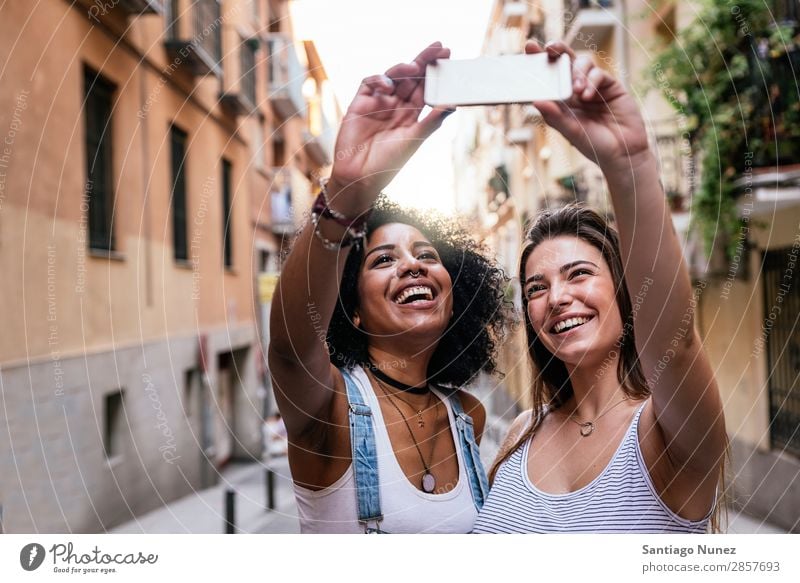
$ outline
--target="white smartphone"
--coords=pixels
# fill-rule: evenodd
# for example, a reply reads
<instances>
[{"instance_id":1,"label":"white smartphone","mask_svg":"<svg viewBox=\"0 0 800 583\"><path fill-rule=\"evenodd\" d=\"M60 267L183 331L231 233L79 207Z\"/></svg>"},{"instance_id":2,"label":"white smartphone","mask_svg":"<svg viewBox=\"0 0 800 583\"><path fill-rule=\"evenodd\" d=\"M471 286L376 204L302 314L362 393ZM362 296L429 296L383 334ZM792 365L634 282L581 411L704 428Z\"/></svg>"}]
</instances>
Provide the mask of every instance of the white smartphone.
<instances>
[{"instance_id":1,"label":"white smartphone","mask_svg":"<svg viewBox=\"0 0 800 583\"><path fill-rule=\"evenodd\" d=\"M564 100L572 96L572 84L571 63L568 55L561 55L556 61L550 61L546 53L485 57L466 60L442 59L428 66L426 73L424 101L431 106L488 105L508 103L527 103L537 100Z\"/></svg>"}]
</instances>

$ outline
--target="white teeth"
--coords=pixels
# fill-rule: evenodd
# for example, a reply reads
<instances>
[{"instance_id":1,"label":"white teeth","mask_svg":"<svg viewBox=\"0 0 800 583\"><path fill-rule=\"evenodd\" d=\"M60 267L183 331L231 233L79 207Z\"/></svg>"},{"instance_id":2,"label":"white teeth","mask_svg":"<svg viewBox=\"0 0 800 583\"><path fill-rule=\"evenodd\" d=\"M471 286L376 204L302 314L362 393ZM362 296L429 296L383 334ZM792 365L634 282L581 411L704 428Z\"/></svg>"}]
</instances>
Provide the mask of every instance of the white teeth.
<instances>
[{"instance_id":1,"label":"white teeth","mask_svg":"<svg viewBox=\"0 0 800 583\"><path fill-rule=\"evenodd\" d=\"M407 288L400 293L395 300L396 303L401 304L405 302L409 297L416 295L423 295L428 300L433 300L433 293L431 288L427 286L415 286L413 287Z\"/></svg>"},{"instance_id":2,"label":"white teeth","mask_svg":"<svg viewBox=\"0 0 800 583\"><path fill-rule=\"evenodd\" d=\"M575 317L557 323L554 327L554 332L559 333L568 328L571 328L588 322L591 318L581 317Z\"/></svg>"}]
</instances>

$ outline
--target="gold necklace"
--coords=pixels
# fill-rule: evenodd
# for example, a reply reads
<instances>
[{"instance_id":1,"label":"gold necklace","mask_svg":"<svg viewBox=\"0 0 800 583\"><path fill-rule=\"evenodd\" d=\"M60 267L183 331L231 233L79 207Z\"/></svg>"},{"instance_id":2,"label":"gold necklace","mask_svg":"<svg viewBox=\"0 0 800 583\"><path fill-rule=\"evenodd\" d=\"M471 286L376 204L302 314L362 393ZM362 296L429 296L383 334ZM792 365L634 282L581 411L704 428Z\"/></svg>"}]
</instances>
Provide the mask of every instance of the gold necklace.
<instances>
[{"instance_id":1,"label":"gold necklace","mask_svg":"<svg viewBox=\"0 0 800 583\"><path fill-rule=\"evenodd\" d=\"M393 399L382 382L375 376L382 391L392 405L401 417L411 437L424 469L423 475L421 481L422 490L427 493L433 493L436 488L436 481L430 469L438 436L438 432L434 433L428 464L425 460L415 436L407 419ZM436 421L438 421L438 400L436 406L436 412L434 420L434 432L436 429Z\"/></svg>"},{"instance_id":2,"label":"gold necklace","mask_svg":"<svg viewBox=\"0 0 800 583\"><path fill-rule=\"evenodd\" d=\"M570 414L568 418L580 427L580 433L582 437L589 437L594 431L596 426L595 425L597 421L616 407L630 398L626 395L623 399L614 404L613 406L609 407L593 420L591 421L581 422L575 419L574 418L574 411Z\"/></svg>"},{"instance_id":3,"label":"gold necklace","mask_svg":"<svg viewBox=\"0 0 800 583\"><path fill-rule=\"evenodd\" d=\"M414 410L416 410L417 422L419 428L424 430L425 424L423 416L423 412L428 410L430 408L433 395L432 391L429 392L427 403L423 409L419 409L409 402L397 394L394 395L393 398L397 398L406 404ZM386 394L386 387L376 376L376 380L382 385L382 389Z\"/></svg>"}]
</instances>

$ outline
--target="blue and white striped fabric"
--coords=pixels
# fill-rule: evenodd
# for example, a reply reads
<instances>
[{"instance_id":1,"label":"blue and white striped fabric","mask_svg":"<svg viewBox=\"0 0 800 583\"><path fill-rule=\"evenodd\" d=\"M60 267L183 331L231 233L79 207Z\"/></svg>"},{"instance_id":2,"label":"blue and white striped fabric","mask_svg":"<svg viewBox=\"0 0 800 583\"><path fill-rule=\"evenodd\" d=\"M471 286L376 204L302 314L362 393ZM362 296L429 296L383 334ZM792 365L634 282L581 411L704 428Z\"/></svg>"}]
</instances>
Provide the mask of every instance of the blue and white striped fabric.
<instances>
[{"instance_id":1,"label":"blue and white striped fabric","mask_svg":"<svg viewBox=\"0 0 800 583\"><path fill-rule=\"evenodd\" d=\"M705 533L709 517L696 521L689 521L678 516L665 505L655 491L640 450L638 436L638 421L644 405L637 412L618 449L607 466L599 476L583 488L566 494L549 494L536 488L528 478L527 463L530 439L507 459L499 469L487 500L475 523L473 533Z\"/></svg>"}]
</instances>

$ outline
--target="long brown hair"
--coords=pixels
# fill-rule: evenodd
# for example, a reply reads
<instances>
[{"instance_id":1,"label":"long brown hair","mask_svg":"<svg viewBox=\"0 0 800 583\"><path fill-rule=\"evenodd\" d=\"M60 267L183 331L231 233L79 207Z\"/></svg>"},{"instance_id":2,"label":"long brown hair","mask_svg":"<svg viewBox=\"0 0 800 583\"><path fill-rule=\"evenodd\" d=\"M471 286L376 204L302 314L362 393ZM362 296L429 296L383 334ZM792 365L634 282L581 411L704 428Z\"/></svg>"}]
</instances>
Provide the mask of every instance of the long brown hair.
<instances>
[{"instance_id":1,"label":"long brown hair","mask_svg":"<svg viewBox=\"0 0 800 583\"><path fill-rule=\"evenodd\" d=\"M634 316L630 294L625 284L618 234L599 213L581 204L571 204L559 209L540 213L526 235L519 266L519 281L524 286L527 260L538 245L547 240L560 236L576 237L597 248L609 267L615 289L616 301L623 326L622 333L614 349L619 355L616 374L623 390L630 399L639 400L649 397L651 393L640 364L635 344L633 320ZM493 482L498 469L508 458L532 436L541 424L547 412L563 405L574 395L566 365L546 348L532 327L527 308L527 298L523 288L522 299L525 328L533 375L531 423L499 453L489 473L489 481ZM721 529L721 512L726 495L725 462L723 458L717 501L710 520L712 533Z\"/></svg>"},{"instance_id":2,"label":"long brown hair","mask_svg":"<svg viewBox=\"0 0 800 583\"><path fill-rule=\"evenodd\" d=\"M625 283L618 236L616 232L600 214L582 204L571 204L559 209L540 213L526 234L525 242L520 259L519 282L524 283L526 276L526 262L535 248L544 241L560 236L577 237L598 249L609 266L616 295L616 301L624 327L615 349L619 354L617 377L628 397L637 400L646 398L651 394L639 362L634 339L632 302ZM532 327L527 308L527 297L523 290L522 296L523 314L528 348L533 370L532 401L532 422L512 444L500 453L491 470L489 476L492 482L500 465L532 436L543 420L546 411L560 407L573 396L573 388L565 364L546 348Z\"/></svg>"}]
</instances>

